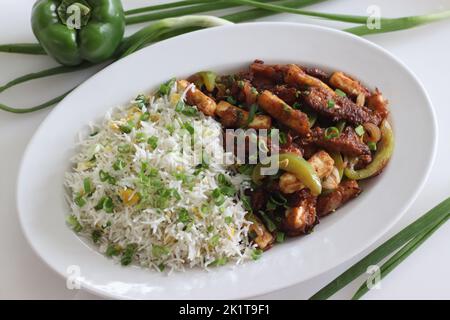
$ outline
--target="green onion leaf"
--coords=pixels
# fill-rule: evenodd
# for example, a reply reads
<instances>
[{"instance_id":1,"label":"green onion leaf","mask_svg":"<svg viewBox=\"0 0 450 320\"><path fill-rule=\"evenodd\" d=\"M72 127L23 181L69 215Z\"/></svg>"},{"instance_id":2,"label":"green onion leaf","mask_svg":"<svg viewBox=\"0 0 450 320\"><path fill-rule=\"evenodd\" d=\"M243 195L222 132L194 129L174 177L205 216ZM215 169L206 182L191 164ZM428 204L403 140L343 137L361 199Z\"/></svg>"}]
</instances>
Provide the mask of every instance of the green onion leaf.
<instances>
[{"instance_id":1,"label":"green onion leaf","mask_svg":"<svg viewBox=\"0 0 450 320\"><path fill-rule=\"evenodd\" d=\"M124 160L120 159L119 159L115 161L113 165L113 169L117 171L121 170L125 167L125 163Z\"/></svg>"},{"instance_id":2,"label":"green onion leaf","mask_svg":"<svg viewBox=\"0 0 450 320\"><path fill-rule=\"evenodd\" d=\"M233 218L230 216L228 216L224 218L225 223L229 225L230 224L233 222Z\"/></svg>"},{"instance_id":3,"label":"green onion leaf","mask_svg":"<svg viewBox=\"0 0 450 320\"><path fill-rule=\"evenodd\" d=\"M252 104L250 107L247 121L246 126L247 128L251 122L252 123L255 117L256 111L257 113L258 108L257 104Z\"/></svg>"},{"instance_id":4,"label":"green onion leaf","mask_svg":"<svg viewBox=\"0 0 450 320\"><path fill-rule=\"evenodd\" d=\"M93 192L91 180L89 177L85 177L87 178L84 178L83 183L84 191L86 195L88 195L92 193Z\"/></svg>"},{"instance_id":5,"label":"green onion leaf","mask_svg":"<svg viewBox=\"0 0 450 320\"><path fill-rule=\"evenodd\" d=\"M342 97L346 97L346 93L339 89L335 89L335 93L339 96Z\"/></svg>"},{"instance_id":6,"label":"green onion leaf","mask_svg":"<svg viewBox=\"0 0 450 320\"><path fill-rule=\"evenodd\" d=\"M278 231L276 234L276 242L279 243L283 243L285 240L285 233Z\"/></svg>"},{"instance_id":7,"label":"green onion leaf","mask_svg":"<svg viewBox=\"0 0 450 320\"><path fill-rule=\"evenodd\" d=\"M279 133L279 140L280 144L286 144L287 142L287 136L285 132L281 131Z\"/></svg>"},{"instance_id":8,"label":"green onion leaf","mask_svg":"<svg viewBox=\"0 0 450 320\"><path fill-rule=\"evenodd\" d=\"M158 137L154 136L152 136L148 138L147 142L152 149L155 150L157 148L158 144Z\"/></svg>"},{"instance_id":9,"label":"green onion leaf","mask_svg":"<svg viewBox=\"0 0 450 320\"><path fill-rule=\"evenodd\" d=\"M102 230L96 229L92 231L91 235L92 239L95 244L98 243L101 238L103 233Z\"/></svg>"},{"instance_id":10,"label":"green onion leaf","mask_svg":"<svg viewBox=\"0 0 450 320\"><path fill-rule=\"evenodd\" d=\"M171 89L175 83L176 79L177 78L173 78L168 81L162 84L161 85L158 92L160 95L164 96L169 94Z\"/></svg>"},{"instance_id":11,"label":"green onion leaf","mask_svg":"<svg viewBox=\"0 0 450 320\"><path fill-rule=\"evenodd\" d=\"M194 128L189 122L185 122L183 125L183 128L187 130L191 135L194 135Z\"/></svg>"},{"instance_id":12,"label":"green onion leaf","mask_svg":"<svg viewBox=\"0 0 450 320\"><path fill-rule=\"evenodd\" d=\"M340 134L339 129L338 129L335 127L330 127L325 130L324 135L325 139L328 140L330 139L339 137Z\"/></svg>"},{"instance_id":13,"label":"green onion leaf","mask_svg":"<svg viewBox=\"0 0 450 320\"><path fill-rule=\"evenodd\" d=\"M136 133L135 139L137 143L141 143L145 141L146 139L146 137L144 133L143 132L140 132Z\"/></svg>"},{"instance_id":14,"label":"green onion leaf","mask_svg":"<svg viewBox=\"0 0 450 320\"><path fill-rule=\"evenodd\" d=\"M78 193L74 199L74 202L77 206L81 208L82 207L86 204L86 200L79 194Z\"/></svg>"},{"instance_id":15,"label":"green onion leaf","mask_svg":"<svg viewBox=\"0 0 450 320\"><path fill-rule=\"evenodd\" d=\"M218 245L220 240L220 236L217 234L213 236L210 240L211 241L209 241L212 246L216 246Z\"/></svg>"},{"instance_id":16,"label":"green onion leaf","mask_svg":"<svg viewBox=\"0 0 450 320\"><path fill-rule=\"evenodd\" d=\"M256 261L256 260L260 259L263 253L263 250L262 250L258 248L257 248L253 250L251 255L252 259Z\"/></svg>"},{"instance_id":17,"label":"green onion leaf","mask_svg":"<svg viewBox=\"0 0 450 320\"><path fill-rule=\"evenodd\" d=\"M292 106L294 109L299 110L303 107L302 106L299 102L295 102Z\"/></svg>"},{"instance_id":18,"label":"green onion leaf","mask_svg":"<svg viewBox=\"0 0 450 320\"><path fill-rule=\"evenodd\" d=\"M166 255L170 253L170 251L167 247L153 244L152 247L152 255L157 258L161 257L162 256Z\"/></svg>"},{"instance_id":19,"label":"green onion leaf","mask_svg":"<svg viewBox=\"0 0 450 320\"><path fill-rule=\"evenodd\" d=\"M113 211L113 207L114 208L112 199L113 198L107 197L104 202L103 204L103 208L105 212L110 213L114 212Z\"/></svg>"},{"instance_id":20,"label":"green onion leaf","mask_svg":"<svg viewBox=\"0 0 450 320\"><path fill-rule=\"evenodd\" d=\"M439 226L450 218L450 198L448 198L429 211L428 212L393 236L343 273L309 299L315 300L322 300L328 298L365 272L369 266L374 265L390 255L397 250L416 237L421 237L425 230L432 230L434 227Z\"/></svg>"},{"instance_id":21,"label":"green onion leaf","mask_svg":"<svg viewBox=\"0 0 450 320\"><path fill-rule=\"evenodd\" d=\"M233 98L235 97L230 96L229 95L226 99L227 102L233 105L236 105L237 103L237 101Z\"/></svg>"},{"instance_id":22,"label":"green onion leaf","mask_svg":"<svg viewBox=\"0 0 450 320\"><path fill-rule=\"evenodd\" d=\"M185 106L185 105L184 101L180 99L177 103L175 107L175 111L178 112L182 112L184 110Z\"/></svg>"},{"instance_id":23,"label":"green onion leaf","mask_svg":"<svg viewBox=\"0 0 450 320\"><path fill-rule=\"evenodd\" d=\"M327 101L327 107L330 109L335 107L335 101L331 99Z\"/></svg>"},{"instance_id":24,"label":"green onion leaf","mask_svg":"<svg viewBox=\"0 0 450 320\"><path fill-rule=\"evenodd\" d=\"M261 216L264 222L264 223L270 232L274 232L277 228L275 224L263 211L259 211L259 213Z\"/></svg>"},{"instance_id":25,"label":"green onion leaf","mask_svg":"<svg viewBox=\"0 0 450 320\"><path fill-rule=\"evenodd\" d=\"M377 146L376 142L371 142L373 141L367 143L367 144L369 148L371 151L375 151L377 150Z\"/></svg>"},{"instance_id":26,"label":"green onion leaf","mask_svg":"<svg viewBox=\"0 0 450 320\"><path fill-rule=\"evenodd\" d=\"M355 132L356 132L358 136L363 136L365 132L364 127L361 125L360 125L355 128Z\"/></svg>"},{"instance_id":27,"label":"green onion leaf","mask_svg":"<svg viewBox=\"0 0 450 320\"><path fill-rule=\"evenodd\" d=\"M102 170L101 171L100 169L99 174L100 181L104 182L107 181L110 176L109 173L106 172Z\"/></svg>"},{"instance_id":28,"label":"green onion leaf","mask_svg":"<svg viewBox=\"0 0 450 320\"><path fill-rule=\"evenodd\" d=\"M137 247L137 245L135 244L128 244L121 258L121 264L124 266L129 265L133 260L136 253Z\"/></svg>"},{"instance_id":29,"label":"green onion leaf","mask_svg":"<svg viewBox=\"0 0 450 320\"><path fill-rule=\"evenodd\" d=\"M221 257L223 258L219 258L213 261L210 265L211 266L221 266L225 265L228 261L228 258L226 257Z\"/></svg>"},{"instance_id":30,"label":"green onion leaf","mask_svg":"<svg viewBox=\"0 0 450 320\"><path fill-rule=\"evenodd\" d=\"M250 176L252 174L254 165L246 164L242 164L244 165L239 166L237 170L238 170L239 173Z\"/></svg>"},{"instance_id":31,"label":"green onion leaf","mask_svg":"<svg viewBox=\"0 0 450 320\"><path fill-rule=\"evenodd\" d=\"M106 251L106 256L110 257L114 256L118 256L122 251L122 247L120 245L116 244L109 244Z\"/></svg>"},{"instance_id":32,"label":"green onion leaf","mask_svg":"<svg viewBox=\"0 0 450 320\"><path fill-rule=\"evenodd\" d=\"M187 224L193 221L187 209L183 208L182 207L178 213L178 221L182 223Z\"/></svg>"},{"instance_id":33,"label":"green onion leaf","mask_svg":"<svg viewBox=\"0 0 450 320\"><path fill-rule=\"evenodd\" d=\"M80 232L83 228L78 219L74 214L67 216L66 220L67 222L76 233Z\"/></svg>"},{"instance_id":34,"label":"green onion leaf","mask_svg":"<svg viewBox=\"0 0 450 320\"><path fill-rule=\"evenodd\" d=\"M143 121L148 121L150 117L150 114L147 112L143 113L140 117L140 120Z\"/></svg>"},{"instance_id":35,"label":"green onion leaf","mask_svg":"<svg viewBox=\"0 0 450 320\"><path fill-rule=\"evenodd\" d=\"M129 153L131 150L131 146L127 144L122 144L118 146L118 151L121 153Z\"/></svg>"},{"instance_id":36,"label":"green onion leaf","mask_svg":"<svg viewBox=\"0 0 450 320\"><path fill-rule=\"evenodd\" d=\"M186 106L182 112L184 115L189 116L191 117L196 116L199 114L198 110L194 107L190 106Z\"/></svg>"},{"instance_id":37,"label":"green onion leaf","mask_svg":"<svg viewBox=\"0 0 450 320\"><path fill-rule=\"evenodd\" d=\"M128 134L132 131L132 127L129 125L120 125L119 127L122 132Z\"/></svg>"},{"instance_id":38,"label":"green onion leaf","mask_svg":"<svg viewBox=\"0 0 450 320\"><path fill-rule=\"evenodd\" d=\"M344 121L340 121L336 124L336 129L337 127L339 131L341 134L344 130L346 125L346 122Z\"/></svg>"}]
</instances>

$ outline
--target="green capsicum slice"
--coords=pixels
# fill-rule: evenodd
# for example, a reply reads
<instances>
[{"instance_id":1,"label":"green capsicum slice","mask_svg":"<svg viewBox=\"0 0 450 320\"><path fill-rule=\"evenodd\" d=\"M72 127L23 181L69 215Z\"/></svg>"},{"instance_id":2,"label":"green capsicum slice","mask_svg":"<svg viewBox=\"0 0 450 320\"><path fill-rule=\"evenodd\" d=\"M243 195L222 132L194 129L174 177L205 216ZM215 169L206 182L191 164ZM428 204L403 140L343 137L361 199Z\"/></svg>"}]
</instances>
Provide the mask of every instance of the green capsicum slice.
<instances>
[{"instance_id":1,"label":"green capsicum slice","mask_svg":"<svg viewBox=\"0 0 450 320\"><path fill-rule=\"evenodd\" d=\"M343 177L344 173L345 164L342 156L341 153L337 152L331 152L330 155L333 159L334 161L334 165L338 169L340 180Z\"/></svg>"},{"instance_id":2,"label":"green capsicum slice","mask_svg":"<svg viewBox=\"0 0 450 320\"><path fill-rule=\"evenodd\" d=\"M394 135L391 127L388 121L384 120L381 124L380 128L381 130L381 139L377 147L378 150L375 155L371 163L364 168L360 170L355 170L352 168L346 168L344 171L345 176L350 179L355 180L359 180L368 178L376 175L380 173L386 165L391 157L392 156L395 142L394 141Z\"/></svg>"},{"instance_id":3,"label":"green capsicum slice","mask_svg":"<svg viewBox=\"0 0 450 320\"><path fill-rule=\"evenodd\" d=\"M278 155L279 159L279 168L283 170L293 174L310 190L313 195L318 195L322 192L322 187L320 179L315 171L309 162L302 157L294 153L282 153ZM261 173L261 168L265 165L259 164L254 168L252 175L252 181L256 184L260 184L264 177Z\"/></svg>"},{"instance_id":4,"label":"green capsicum slice","mask_svg":"<svg viewBox=\"0 0 450 320\"><path fill-rule=\"evenodd\" d=\"M120 0L39 0L33 5L31 21L33 32L46 52L61 64L71 66L79 65L84 61L95 63L103 62L113 56L123 37L125 28L125 19L122 5Z\"/></svg>"}]
</instances>

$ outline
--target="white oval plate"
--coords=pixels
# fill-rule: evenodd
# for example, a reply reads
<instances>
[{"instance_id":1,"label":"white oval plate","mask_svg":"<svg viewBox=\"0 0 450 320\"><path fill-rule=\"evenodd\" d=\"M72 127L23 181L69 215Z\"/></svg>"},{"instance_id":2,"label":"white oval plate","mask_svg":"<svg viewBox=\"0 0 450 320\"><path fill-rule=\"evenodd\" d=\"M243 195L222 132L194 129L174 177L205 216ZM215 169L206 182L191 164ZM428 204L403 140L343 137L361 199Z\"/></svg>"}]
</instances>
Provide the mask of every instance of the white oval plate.
<instances>
[{"instance_id":1,"label":"white oval plate","mask_svg":"<svg viewBox=\"0 0 450 320\"><path fill-rule=\"evenodd\" d=\"M436 121L430 100L416 77L399 61L383 49L365 40L340 31L315 26L287 23L252 23L204 30L168 40L142 50L106 68L84 83L61 102L44 121L29 144L24 156L18 180L17 201L23 230L31 245L47 264L63 276L73 275L79 269L83 287L95 293L110 297L123 298L193 299L242 298L262 294L306 280L339 265L364 250L390 228L402 215L418 194L430 170L435 154L437 139ZM182 77L201 70L213 70L220 73L245 67L256 58L271 63L296 63L307 64L346 72L360 79L372 89L377 85L389 100L396 134L396 148L393 158L383 174L369 182L361 196L321 222L310 235L293 239L266 252L260 260L235 267L231 266L220 267L209 272L194 270L166 275L135 267L121 267L86 245L64 224L68 208L64 200L63 175L69 167L69 158L75 153L74 144L77 134L90 121L101 118L108 109L127 102L141 92L148 92L173 76Z\"/></svg>"}]
</instances>

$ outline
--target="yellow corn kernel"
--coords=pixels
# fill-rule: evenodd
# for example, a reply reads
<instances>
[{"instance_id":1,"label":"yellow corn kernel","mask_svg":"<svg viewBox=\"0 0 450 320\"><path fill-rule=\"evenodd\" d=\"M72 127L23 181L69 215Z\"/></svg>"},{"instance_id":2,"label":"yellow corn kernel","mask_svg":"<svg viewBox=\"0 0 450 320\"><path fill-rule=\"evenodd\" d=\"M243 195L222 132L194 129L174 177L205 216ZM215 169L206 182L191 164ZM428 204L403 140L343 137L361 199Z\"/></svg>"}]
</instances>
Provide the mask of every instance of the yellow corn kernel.
<instances>
[{"instance_id":1,"label":"yellow corn kernel","mask_svg":"<svg viewBox=\"0 0 450 320\"><path fill-rule=\"evenodd\" d=\"M117 123L113 121L111 121L110 124L110 128L117 132L121 130L120 129L118 123Z\"/></svg>"},{"instance_id":2,"label":"yellow corn kernel","mask_svg":"<svg viewBox=\"0 0 450 320\"><path fill-rule=\"evenodd\" d=\"M160 119L160 115L158 114L151 114L149 119L153 122L155 122L159 120Z\"/></svg>"},{"instance_id":3,"label":"yellow corn kernel","mask_svg":"<svg viewBox=\"0 0 450 320\"><path fill-rule=\"evenodd\" d=\"M172 94L170 98L170 102L172 105L176 105L180 99L180 95L176 93L175 93L173 94Z\"/></svg>"},{"instance_id":4,"label":"yellow corn kernel","mask_svg":"<svg viewBox=\"0 0 450 320\"><path fill-rule=\"evenodd\" d=\"M95 162L91 161L85 161L77 163L77 167L76 170L79 171L84 171L89 169L95 166Z\"/></svg>"},{"instance_id":5,"label":"yellow corn kernel","mask_svg":"<svg viewBox=\"0 0 450 320\"><path fill-rule=\"evenodd\" d=\"M123 203L128 206L132 206L136 204L140 201L140 197L138 193L135 190L126 188L120 191L120 197Z\"/></svg>"}]
</instances>

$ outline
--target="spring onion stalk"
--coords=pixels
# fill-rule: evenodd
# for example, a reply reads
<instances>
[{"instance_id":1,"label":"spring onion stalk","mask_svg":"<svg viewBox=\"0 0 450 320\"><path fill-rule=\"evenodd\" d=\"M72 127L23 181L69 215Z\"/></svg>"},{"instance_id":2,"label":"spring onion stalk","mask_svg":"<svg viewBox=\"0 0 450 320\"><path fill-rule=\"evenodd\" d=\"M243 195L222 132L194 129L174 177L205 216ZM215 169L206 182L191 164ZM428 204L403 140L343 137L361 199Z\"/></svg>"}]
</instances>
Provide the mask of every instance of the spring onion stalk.
<instances>
[{"instance_id":1,"label":"spring onion stalk","mask_svg":"<svg viewBox=\"0 0 450 320\"><path fill-rule=\"evenodd\" d=\"M388 260L380 267L380 280L386 277L390 272L410 255L422 244L450 218L450 214L449 214L441 220L435 225L419 234L411 240L402 248ZM365 282L357 291L352 298L354 300L360 299L362 296L370 290Z\"/></svg>"},{"instance_id":2,"label":"spring onion stalk","mask_svg":"<svg viewBox=\"0 0 450 320\"><path fill-rule=\"evenodd\" d=\"M36 106L27 108L17 108L8 106L0 103L0 110L3 110L9 112L18 114L29 113L44 109L53 105L57 103L66 97L69 93L75 89L76 88L73 88L65 93L48 101Z\"/></svg>"},{"instance_id":3,"label":"spring onion stalk","mask_svg":"<svg viewBox=\"0 0 450 320\"><path fill-rule=\"evenodd\" d=\"M207 28L232 24L231 22L217 17L209 16L194 15L190 16L187 16L175 18L169 18L161 20L140 30L131 36L125 39L118 50L118 56L121 58L135 51L152 42L153 40L158 38L164 32L192 27Z\"/></svg>"},{"instance_id":4,"label":"spring onion stalk","mask_svg":"<svg viewBox=\"0 0 450 320\"><path fill-rule=\"evenodd\" d=\"M223 16L221 17L232 22L236 23L241 22L258 19L267 17L278 13L270 10L261 9L257 8L256 9L252 9L241 11ZM327 0L285 0L283 1L277 1L277 5L283 6L289 8L298 8L311 5L322 2Z\"/></svg>"},{"instance_id":5,"label":"spring onion stalk","mask_svg":"<svg viewBox=\"0 0 450 320\"><path fill-rule=\"evenodd\" d=\"M261 18L270 16L276 14L276 12L262 9L250 9L222 16L220 18L236 23L244 22ZM284 0L277 3L289 7L301 7L310 5L326 1L327 0ZM182 34L198 30L200 28L187 28L185 29L181 29L174 32L168 32L162 35L158 40L159 41L176 36Z\"/></svg>"},{"instance_id":6,"label":"spring onion stalk","mask_svg":"<svg viewBox=\"0 0 450 320\"><path fill-rule=\"evenodd\" d=\"M191 6L158 12L152 13L133 16L128 16L125 20L127 25L130 25L145 22L158 20L167 18L184 16L185 15L190 15L212 11L232 8L241 6L241 5L228 0L221 0L219 1L209 1L205 3L200 4ZM262 0L262 2L275 1L273 0Z\"/></svg>"},{"instance_id":7,"label":"spring onion stalk","mask_svg":"<svg viewBox=\"0 0 450 320\"><path fill-rule=\"evenodd\" d=\"M450 9L445 11L429 14L396 18L389 18L381 19L379 29L373 28L374 29L369 29L366 24L350 28L344 29L344 31L360 36L367 35L390 32L409 29L426 24L450 18Z\"/></svg>"},{"instance_id":8,"label":"spring onion stalk","mask_svg":"<svg viewBox=\"0 0 450 320\"><path fill-rule=\"evenodd\" d=\"M125 11L125 15L131 15L148 12L175 8L191 5L204 3L209 1L211 0L187 0L183 1L180 1L168 3L157 5L142 7Z\"/></svg>"},{"instance_id":9,"label":"spring onion stalk","mask_svg":"<svg viewBox=\"0 0 450 320\"><path fill-rule=\"evenodd\" d=\"M78 71L91 67L93 64L88 63L84 63L76 67L60 66L25 75L17 78L11 81L0 87L0 93L16 85L29 81L50 76Z\"/></svg>"},{"instance_id":10,"label":"spring onion stalk","mask_svg":"<svg viewBox=\"0 0 450 320\"><path fill-rule=\"evenodd\" d=\"M264 9L280 13L290 13L321 18L332 20L345 22L352 23L361 23L365 24L368 20L367 16L350 15L338 14L333 14L310 11L293 8L288 7L279 5L266 3L262 3L257 1L249 0L229 0L232 2L236 3L236 4L252 6L257 8Z\"/></svg>"},{"instance_id":11,"label":"spring onion stalk","mask_svg":"<svg viewBox=\"0 0 450 320\"><path fill-rule=\"evenodd\" d=\"M426 230L430 230L435 226L439 225L441 221L448 218L450 211L450 198L446 199L414 222L409 225L378 247L331 282L310 298L312 300L320 300L327 299L338 291L343 288L362 274L365 273L368 267L376 264L397 250L416 237L421 235Z\"/></svg>"},{"instance_id":12,"label":"spring onion stalk","mask_svg":"<svg viewBox=\"0 0 450 320\"><path fill-rule=\"evenodd\" d=\"M46 51L42 48L40 44L36 43L19 43L17 44L8 44L0 45L0 52L9 53L31 54L38 55L46 55Z\"/></svg>"}]
</instances>

